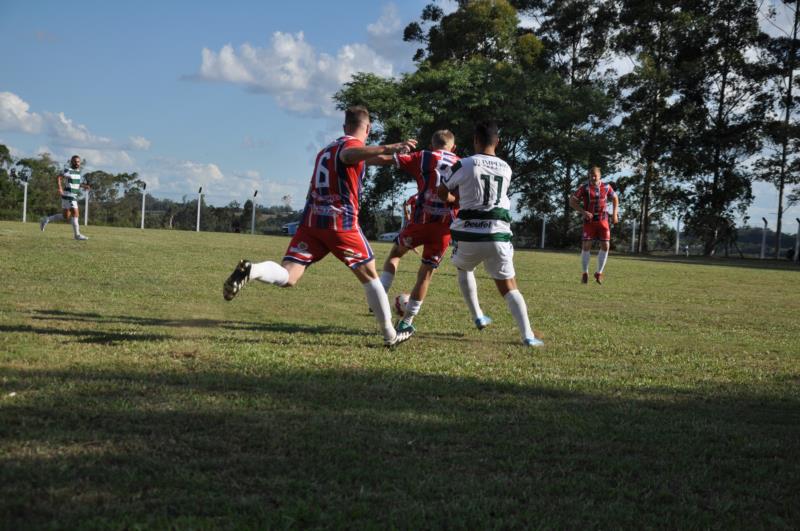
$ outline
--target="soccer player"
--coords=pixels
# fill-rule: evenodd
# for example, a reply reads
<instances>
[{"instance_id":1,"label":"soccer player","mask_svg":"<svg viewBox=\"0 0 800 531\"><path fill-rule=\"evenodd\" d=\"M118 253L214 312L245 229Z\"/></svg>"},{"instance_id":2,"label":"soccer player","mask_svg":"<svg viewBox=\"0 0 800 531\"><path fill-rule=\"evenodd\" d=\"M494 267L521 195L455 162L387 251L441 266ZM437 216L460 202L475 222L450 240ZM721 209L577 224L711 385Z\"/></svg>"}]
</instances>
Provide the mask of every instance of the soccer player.
<instances>
[{"instance_id":1,"label":"soccer player","mask_svg":"<svg viewBox=\"0 0 800 531\"><path fill-rule=\"evenodd\" d=\"M390 145L364 146L371 127L369 113L363 105L347 108L345 113L344 134L320 151L317 156L300 225L291 241L280 265L271 261L255 263L242 259L222 287L225 300L232 300L250 279L283 287L294 287L309 266L331 253L351 269L363 287L367 301L382 329L385 346L393 346L411 337L413 331L397 332L392 324L389 301L375 268L373 252L358 223L359 196L365 171L365 160L376 156L410 151L416 147L416 140L410 140Z\"/></svg>"},{"instance_id":2,"label":"soccer player","mask_svg":"<svg viewBox=\"0 0 800 531\"><path fill-rule=\"evenodd\" d=\"M58 190L61 198L63 213L43 217L40 221L40 230L44 232L46 225L52 221L65 220L71 221L74 234L74 239L81 241L88 240L88 238L80 233L79 224L79 211L77 199L80 188L89 189L89 185L85 183L81 183L81 159L77 154L71 157L69 165L64 168L58 176Z\"/></svg>"},{"instance_id":3,"label":"soccer player","mask_svg":"<svg viewBox=\"0 0 800 531\"><path fill-rule=\"evenodd\" d=\"M453 152L455 145L453 132L446 130L438 130L432 136L430 148L407 154L395 154L389 161L393 161L396 166L415 178L418 189L411 206L410 218L399 234L384 264L380 280L387 293L392 285L400 260L408 251L423 245L423 251L415 285L410 295L403 317L396 326L399 331L414 330L412 323L414 318L419 312L428 290L433 273L438 267L450 243L450 224L452 220L451 208L439 199L437 192L441 175L449 171L458 158ZM387 156L369 160L369 164L387 164Z\"/></svg>"},{"instance_id":4,"label":"soccer player","mask_svg":"<svg viewBox=\"0 0 800 531\"><path fill-rule=\"evenodd\" d=\"M458 195L460 210L450 228L454 246L452 262L458 270L458 283L473 319L479 329L492 321L481 312L473 270L482 262L487 272L493 279L520 331L523 344L532 347L544 346L544 342L535 337L528 318L526 303L516 284L511 237L508 190L513 173L507 163L496 156L496 148L499 142L498 126L493 122L477 124L474 133L474 149L476 154L455 163L450 174L443 177L437 193L443 202L453 202Z\"/></svg>"},{"instance_id":5,"label":"soccer player","mask_svg":"<svg viewBox=\"0 0 800 531\"><path fill-rule=\"evenodd\" d=\"M611 197L613 204L612 223L617 224L619 199L610 185L601 181L601 172L599 166L592 166L588 173L588 183L579 187L569 200L571 207L581 212L583 217L582 248L581 258L583 270L581 280L584 284L588 283L588 274L591 250L593 241L597 239L600 243L600 251L598 252L597 267L594 277L598 284L602 284L604 276L604 269L610 247L610 231L607 208L607 200Z\"/></svg>"}]
</instances>

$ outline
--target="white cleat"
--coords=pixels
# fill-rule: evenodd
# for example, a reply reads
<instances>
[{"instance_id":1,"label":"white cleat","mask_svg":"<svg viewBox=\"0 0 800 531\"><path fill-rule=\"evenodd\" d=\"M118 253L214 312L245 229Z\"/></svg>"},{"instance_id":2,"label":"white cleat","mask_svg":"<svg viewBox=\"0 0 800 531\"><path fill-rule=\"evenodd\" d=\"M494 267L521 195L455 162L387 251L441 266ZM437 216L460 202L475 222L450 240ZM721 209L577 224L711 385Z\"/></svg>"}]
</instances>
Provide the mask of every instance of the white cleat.
<instances>
[{"instance_id":1,"label":"white cleat","mask_svg":"<svg viewBox=\"0 0 800 531\"><path fill-rule=\"evenodd\" d=\"M80 241L85 241L89 239L87 236L80 234L79 234L75 236L74 239Z\"/></svg>"},{"instance_id":2,"label":"white cleat","mask_svg":"<svg viewBox=\"0 0 800 531\"><path fill-rule=\"evenodd\" d=\"M384 339L384 347L393 347L411 338L414 332L413 328L402 331L398 331L393 339Z\"/></svg>"},{"instance_id":3,"label":"white cleat","mask_svg":"<svg viewBox=\"0 0 800 531\"><path fill-rule=\"evenodd\" d=\"M543 347L545 343L541 340L534 337L529 337L531 338L526 338L523 340L523 344L528 347Z\"/></svg>"}]
</instances>

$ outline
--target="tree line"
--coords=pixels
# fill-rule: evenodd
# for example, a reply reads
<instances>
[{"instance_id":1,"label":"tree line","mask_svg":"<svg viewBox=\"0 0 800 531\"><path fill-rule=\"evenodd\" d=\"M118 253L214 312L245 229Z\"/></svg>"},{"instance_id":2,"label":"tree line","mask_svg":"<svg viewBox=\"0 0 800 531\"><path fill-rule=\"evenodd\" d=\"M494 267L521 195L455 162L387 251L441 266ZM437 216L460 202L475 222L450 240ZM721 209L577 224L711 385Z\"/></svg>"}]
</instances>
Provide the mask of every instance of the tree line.
<instances>
[{"instance_id":1,"label":"tree line","mask_svg":"<svg viewBox=\"0 0 800 531\"><path fill-rule=\"evenodd\" d=\"M549 217L548 243L558 246L575 245L580 221L570 211L568 197L585 178L588 166L599 164L620 191L628 220L635 219L648 237L662 231L665 219L680 216L689 237L699 241L706 256L736 241L735 218L743 216L753 199L752 186L757 179L773 183L777 189L778 235L785 207L798 201L800 129L797 122L796 75L798 44L797 0L783 3L791 15L792 28L780 28L762 1L740 0L458 0L458 9L448 15L434 2L424 8L419 19L405 27L404 40L418 44L414 71L392 79L359 72L334 96L339 108L364 103L374 115L373 142L394 142L411 135L424 141L438 128L449 128L457 135L461 155L471 154L471 128L477 120L496 119L502 127L501 156L509 162L515 174L513 193L530 231L542 215ZM364 216L395 199L405 178L385 167L365 186ZM759 18L781 29L775 38L760 29ZM648 252L653 237L639 238L637 251ZM776 237L775 254L779 255L780 239Z\"/></svg>"}]
</instances>

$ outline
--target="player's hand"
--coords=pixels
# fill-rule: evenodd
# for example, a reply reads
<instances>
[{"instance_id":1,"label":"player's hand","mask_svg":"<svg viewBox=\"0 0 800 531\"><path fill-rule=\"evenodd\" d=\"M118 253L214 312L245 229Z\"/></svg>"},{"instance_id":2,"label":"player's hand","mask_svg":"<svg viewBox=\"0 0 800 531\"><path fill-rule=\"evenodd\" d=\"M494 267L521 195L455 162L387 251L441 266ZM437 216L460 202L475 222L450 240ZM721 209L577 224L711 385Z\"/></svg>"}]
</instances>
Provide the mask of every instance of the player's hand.
<instances>
[{"instance_id":1,"label":"player's hand","mask_svg":"<svg viewBox=\"0 0 800 531\"><path fill-rule=\"evenodd\" d=\"M583 217L586 222L591 221L593 217L593 215L591 212L587 211L583 211Z\"/></svg>"},{"instance_id":2,"label":"player's hand","mask_svg":"<svg viewBox=\"0 0 800 531\"><path fill-rule=\"evenodd\" d=\"M394 144L390 144L386 146L389 149L390 153L396 153L405 154L410 152L415 149L417 145L417 141L414 139L408 139L406 141Z\"/></svg>"}]
</instances>

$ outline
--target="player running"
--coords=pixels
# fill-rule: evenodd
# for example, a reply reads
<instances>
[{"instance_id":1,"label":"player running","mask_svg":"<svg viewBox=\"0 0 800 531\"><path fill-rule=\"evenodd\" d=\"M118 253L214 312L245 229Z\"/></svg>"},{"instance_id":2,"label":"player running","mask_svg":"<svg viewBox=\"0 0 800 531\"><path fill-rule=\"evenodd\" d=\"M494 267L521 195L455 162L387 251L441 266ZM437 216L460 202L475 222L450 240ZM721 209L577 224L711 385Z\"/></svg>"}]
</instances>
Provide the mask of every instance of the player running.
<instances>
[{"instance_id":1,"label":"player running","mask_svg":"<svg viewBox=\"0 0 800 531\"><path fill-rule=\"evenodd\" d=\"M392 325L389 301L375 268L373 252L358 224L359 196L365 171L365 160L375 156L410 151L416 147L416 140L410 140L390 145L364 146L370 131L369 113L365 107L355 106L347 109L345 113L344 134L320 151L317 156L300 225L289 245L281 265L271 261L256 263L242 259L222 287L225 300L232 300L250 279L283 287L295 287L308 266L324 258L328 253L332 253L350 268L363 286L369 306L372 310L383 333L385 346L393 346L411 337L413 331L397 332Z\"/></svg>"},{"instance_id":2,"label":"player running","mask_svg":"<svg viewBox=\"0 0 800 531\"><path fill-rule=\"evenodd\" d=\"M607 201L610 197L613 202L612 224L618 224L619 198L610 185L601 181L601 172L599 166L593 166L589 169L588 178L588 183L583 185L571 196L569 201L571 207L581 212L583 217L582 244L581 260L583 269L581 283L588 284L588 274L592 243L595 239L600 242L600 251L598 252L597 267L594 277L598 284L602 284L604 276L604 269L610 247L610 231L607 208Z\"/></svg>"},{"instance_id":3,"label":"player running","mask_svg":"<svg viewBox=\"0 0 800 531\"><path fill-rule=\"evenodd\" d=\"M453 153L455 145L453 132L446 130L438 130L432 136L430 148L407 154L395 154L391 159L385 156L369 160L369 164L385 164L394 162L396 166L415 178L419 190L411 202L411 210L408 222L400 232L384 264L380 280L387 293L393 283L400 260L408 251L423 245L423 251L415 285L411 293L402 318L396 326L399 331L414 330L412 323L414 318L419 312L428 290L433 273L438 267L450 243L450 224L453 218L450 206L439 199L437 191L442 173L448 173L453 164L460 159Z\"/></svg>"},{"instance_id":4,"label":"player running","mask_svg":"<svg viewBox=\"0 0 800 531\"><path fill-rule=\"evenodd\" d=\"M81 241L88 240L88 238L80 233L79 224L79 210L77 200L81 188L90 189L89 185L85 183L81 183L81 159L77 154L71 157L69 165L64 167L57 177L58 181L58 189L61 199L63 213L43 217L40 221L40 230L44 232L46 225L52 221L65 220L71 221L74 234L74 239Z\"/></svg>"},{"instance_id":5,"label":"player running","mask_svg":"<svg viewBox=\"0 0 800 531\"><path fill-rule=\"evenodd\" d=\"M451 202L457 198L452 192L457 192L461 209L451 226L451 236L455 243L451 261L458 268L458 283L465 301L478 328L484 328L492 320L483 314L478 301L477 287L473 271L481 263L495 282L519 328L524 345L534 347L544 346L544 342L535 337L528 318L526 303L516 284L510 226L510 201L507 194L513 173L507 163L496 156L496 147L499 141L498 126L493 122L477 124L474 134L474 149L476 154L453 164L451 175L444 175L437 193L442 201Z\"/></svg>"}]
</instances>

